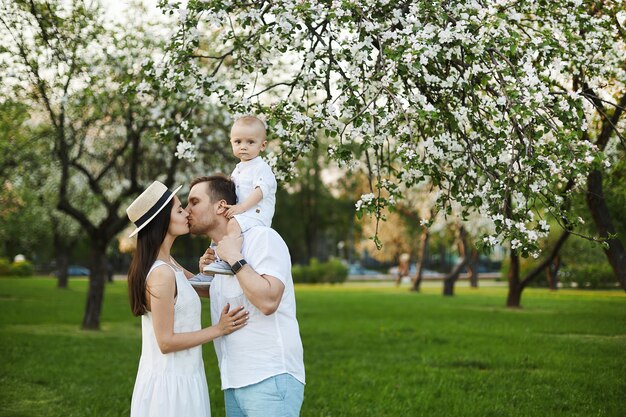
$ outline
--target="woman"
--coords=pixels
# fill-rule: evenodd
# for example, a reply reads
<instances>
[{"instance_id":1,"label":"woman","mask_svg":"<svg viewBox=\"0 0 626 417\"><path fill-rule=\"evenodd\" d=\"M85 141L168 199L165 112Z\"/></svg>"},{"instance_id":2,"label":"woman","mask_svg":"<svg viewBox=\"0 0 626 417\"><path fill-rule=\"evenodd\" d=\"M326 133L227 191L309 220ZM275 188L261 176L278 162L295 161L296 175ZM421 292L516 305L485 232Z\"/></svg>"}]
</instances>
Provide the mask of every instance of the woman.
<instances>
[{"instance_id":1,"label":"woman","mask_svg":"<svg viewBox=\"0 0 626 417\"><path fill-rule=\"evenodd\" d=\"M170 250L176 237L189 233L188 215L175 195L181 187L171 192L162 183L155 181L127 208L127 216L137 227L130 236L138 234L137 247L128 274L129 295L132 312L136 316L142 315L142 351L131 403L131 417L181 416L190 417L198 416L210 417L210 403L202 356L201 345L221 336L232 333L246 325L248 315L241 306L230 311L228 305L223 309L218 325L201 329L201 303L198 295L186 278L184 269L170 256Z\"/></svg>"}]
</instances>

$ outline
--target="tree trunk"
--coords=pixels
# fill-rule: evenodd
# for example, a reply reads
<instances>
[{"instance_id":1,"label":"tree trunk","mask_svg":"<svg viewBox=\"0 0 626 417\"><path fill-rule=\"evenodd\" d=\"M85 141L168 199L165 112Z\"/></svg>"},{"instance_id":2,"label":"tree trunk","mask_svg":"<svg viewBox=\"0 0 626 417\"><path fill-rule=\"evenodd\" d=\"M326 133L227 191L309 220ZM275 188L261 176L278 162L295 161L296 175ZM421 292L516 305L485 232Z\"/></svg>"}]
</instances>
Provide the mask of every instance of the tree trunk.
<instances>
[{"instance_id":1,"label":"tree trunk","mask_svg":"<svg viewBox=\"0 0 626 417\"><path fill-rule=\"evenodd\" d=\"M468 257L466 237L466 233L465 228L461 226L459 233L459 238L458 247L459 253L461 260L453 269L444 279L443 296L450 296L454 295L454 286L459 277L461 272L467 265L469 260Z\"/></svg>"},{"instance_id":2,"label":"tree trunk","mask_svg":"<svg viewBox=\"0 0 626 417\"><path fill-rule=\"evenodd\" d=\"M68 276L69 256L66 248L59 245L55 245L55 257L57 268L57 288L62 289L68 289ZM56 241L56 235L54 240Z\"/></svg>"},{"instance_id":3,"label":"tree trunk","mask_svg":"<svg viewBox=\"0 0 626 417\"><path fill-rule=\"evenodd\" d=\"M604 198L602 182L602 172L595 170L589 174L588 181L587 203L595 224L598 233L602 238L606 238L610 247L603 249L613 270L615 277L622 287L626 292L626 252L623 244L619 238L615 236L616 232L612 222L611 216L608 207Z\"/></svg>"},{"instance_id":4,"label":"tree trunk","mask_svg":"<svg viewBox=\"0 0 626 417\"><path fill-rule=\"evenodd\" d=\"M59 222L55 215L52 215L53 240L57 273L57 288L64 289L68 289L68 276L69 256L70 248L73 242L67 242L67 236L63 236L59 229L60 229Z\"/></svg>"},{"instance_id":5,"label":"tree trunk","mask_svg":"<svg viewBox=\"0 0 626 417\"><path fill-rule=\"evenodd\" d=\"M478 288L478 281L479 275L478 268L479 252L474 248L472 248L470 258L468 265L469 274L470 288Z\"/></svg>"},{"instance_id":6,"label":"tree trunk","mask_svg":"<svg viewBox=\"0 0 626 417\"><path fill-rule=\"evenodd\" d=\"M522 306L520 305L522 292L527 285L540 275L543 270L550 267L555 258L559 255L560 250L565 242L571 234L570 225L566 223L568 229L564 230L549 255L544 261L525 276L523 280L520 279L519 262L519 256L515 255L511 250L510 260L511 258L509 273L509 294L507 300L507 306L517 308Z\"/></svg>"},{"instance_id":7,"label":"tree trunk","mask_svg":"<svg viewBox=\"0 0 626 417\"><path fill-rule=\"evenodd\" d=\"M107 273L106 245L94 243L91 249L91 259L89 283L85 313L83 320L82 328L86 330L100 330L100 317L104 293L104 286L106 281Z\"/></svg>"},{"instance_id":8,"label":"tree trunk","mask_svg":"<svg viewBox=\"0 0 626 417\"><path fill-rule=\"evenodd\" d=\"M411 291L419 292L423 277L423 270L425 265L428 252L429 233L429 229L426 227L424 227L420 236L420 243L418 257L418 261L416 267L416 273L412 281Z\"/></svg>"},{"instance_id":9,"label":"tree trunk","mask_svg":"<svg viewBox=\"0 0 626 417\"><path fill-rule=\"evenodd\" d=\"M454 286L460 275L462 270L466 267L467 263L468 263L467 258L464 257L461 262L458 263L455 267L444 279L443 296L454 296Z\"/></svg>"},{"instance_id":10,"label":"tree trunk","mask_svg":"<svg viewBox=\"0 0 626 417\"><path fill-rule=\"evenodd\" d=\"M546 269L547 280L550 290L555 291L558 289L558 272L560 268L561 264L561 258L558 254Z\"/></svg>"},{"instance_id":11,"label":"tree trunk","mask_svg":"<svg viewBox=\"0 0 626 417\"><path fill-rule=\"evenodd\" d=\"M519 270L519 257L512 249L510 252L510 265L508 273L509 290L507 298L506 306L512 308L521 308L521 298L523 287L520 281Z\"/></svg>"}]
</instances>

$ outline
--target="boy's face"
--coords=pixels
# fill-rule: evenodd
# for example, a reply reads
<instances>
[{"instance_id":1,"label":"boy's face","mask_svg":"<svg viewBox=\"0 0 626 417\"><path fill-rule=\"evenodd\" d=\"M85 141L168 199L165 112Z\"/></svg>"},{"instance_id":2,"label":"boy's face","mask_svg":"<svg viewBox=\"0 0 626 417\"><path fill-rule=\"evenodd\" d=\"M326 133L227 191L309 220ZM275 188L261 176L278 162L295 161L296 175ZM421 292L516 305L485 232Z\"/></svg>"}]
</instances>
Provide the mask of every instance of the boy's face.
<instances>
[{"instance_id":1,"label":"boy's face","mask_svg":"<svg viewBox=\"0 0 626 417\"><path fill-rule=\"evenodd\" d=\"M242 161L248 161L258 156L261 151L265 150L266 144L264 130L255 124L251 125L235 124L231 130L230 140L234 155Z\"/></svg>"}]
</instances>

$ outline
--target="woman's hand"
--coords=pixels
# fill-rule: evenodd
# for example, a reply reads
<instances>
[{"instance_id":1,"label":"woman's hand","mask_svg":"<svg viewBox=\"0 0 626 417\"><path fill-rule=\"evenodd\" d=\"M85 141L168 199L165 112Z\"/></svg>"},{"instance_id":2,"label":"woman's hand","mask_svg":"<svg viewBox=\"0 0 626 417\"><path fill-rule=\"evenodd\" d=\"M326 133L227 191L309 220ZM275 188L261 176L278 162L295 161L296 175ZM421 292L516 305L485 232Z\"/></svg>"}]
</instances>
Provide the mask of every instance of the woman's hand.
<instances>
[{"instance_id":1,"label":"woman's hand","mask_svg":"<svg viewBox=\"0 0 626 417\"><path fill-rule=\"evenodd\" d=\"M222 312L220 318L219 322L216 326L222 336L227 335L235 331L240 329L246 325L249 317L249 312L243 311L244 307L240 306L229 312L230 306L231 305L227 303Z\"/></svg>"},{"instance_id":2,"label":"woman's hand","mask_svg":"<svg viewBox=\"0 0 626 417\"><path fill-rule=\"evenodd\" d=\"M215 252L211 247L207 248L205 252L199 259L199 272L202 273L205 266L210 264L215 261L216 257Z\"/></svg>"}]
</instances>

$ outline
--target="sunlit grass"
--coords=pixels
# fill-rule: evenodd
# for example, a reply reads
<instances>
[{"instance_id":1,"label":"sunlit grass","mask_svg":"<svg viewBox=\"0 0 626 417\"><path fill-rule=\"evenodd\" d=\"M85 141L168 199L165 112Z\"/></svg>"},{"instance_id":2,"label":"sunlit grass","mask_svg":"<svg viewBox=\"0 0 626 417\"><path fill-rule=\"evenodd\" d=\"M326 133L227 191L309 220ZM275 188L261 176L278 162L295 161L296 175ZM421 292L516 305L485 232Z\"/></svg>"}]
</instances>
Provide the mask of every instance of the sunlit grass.
<instances>
[{"instance_id":1,"label":"sunlit grass","mask_svg":"<svg viewBox=\"0 0 626 417\"><path fill-rule=\"evenodd\" d=\"M623 416L626 387L626 298L623 291L596 291L527 289L522 298L523 309L505 309L506 288L485 286L475 290L459 284L454 297L442 297L439 283L427 283L420 294L409 293L406 286L397 289L388 283L352 283L344 285L297 286L298 314L305 351L307 382L302 416ZM80 330L87 285L86 280L71 280L69 290L57 290L52 278L0 279L0 416L127 416L140 350L140 320L130 315L124 281L107 285L100 333ZM204 356L214 416L225 415L213 345L204 346ZM204 301L203 322L209 325L208 301Z\"/></svg>"}]
</instances>

